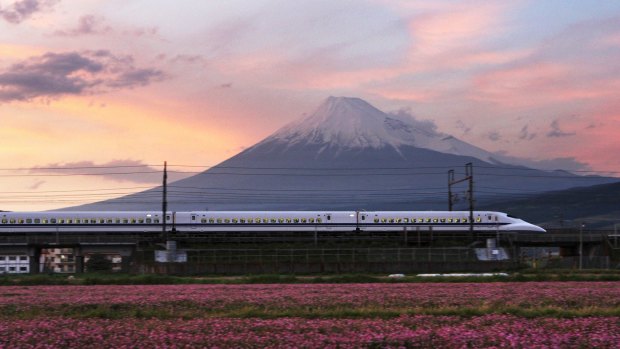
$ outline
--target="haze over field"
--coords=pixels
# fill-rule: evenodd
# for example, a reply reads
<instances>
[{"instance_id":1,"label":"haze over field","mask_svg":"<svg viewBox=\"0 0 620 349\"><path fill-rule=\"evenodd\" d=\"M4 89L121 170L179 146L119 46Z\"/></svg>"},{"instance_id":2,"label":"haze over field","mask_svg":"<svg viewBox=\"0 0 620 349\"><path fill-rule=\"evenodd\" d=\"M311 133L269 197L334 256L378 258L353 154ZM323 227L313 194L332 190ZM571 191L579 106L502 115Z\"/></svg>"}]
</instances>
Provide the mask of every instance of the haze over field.
<instances>
[{"instance_id":1,"label":"haze over field","mask_svg":"<svg viewBox=\"0 0 620 349\"><path fill-rule=\"evenodd\" d=\"M393 116L393 126L405 117L430 134L454 137L431 145L436 147L458 141L476 148L494 159L546 170L593 171L575 173L619 176L620 121L620 2L514 1L441 1L425 2L397 0L323 1L189 1L103 0L83 1L52 0L0 1L0 210L35 210L71 206L137 192L159 184L161 165L165 159L172 165L171 180L192 176L231 157L313 110L329 96L354 96L362 99ZM370 137L366 146L377 140Z\"/></svg>"}]
</instances>

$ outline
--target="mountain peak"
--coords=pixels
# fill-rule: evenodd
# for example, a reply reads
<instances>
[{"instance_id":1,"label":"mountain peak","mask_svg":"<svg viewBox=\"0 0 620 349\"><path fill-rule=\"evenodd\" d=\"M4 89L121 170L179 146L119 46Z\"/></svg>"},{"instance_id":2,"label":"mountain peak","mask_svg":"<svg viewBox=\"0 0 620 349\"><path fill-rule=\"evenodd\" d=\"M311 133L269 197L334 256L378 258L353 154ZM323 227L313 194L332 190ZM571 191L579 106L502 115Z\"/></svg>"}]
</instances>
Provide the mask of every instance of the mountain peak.
<instances>
[{"instance_id":1,"label":"mountain peak","mask_svg":"<svg viewBox=\"0 0 620 349\"><path fill-rule=\"evenodd\" d=\"M362 99L353 97L338 97L330 96L322 102L314 112L306 117L288 124L266 139L259 144L274 143L280 148L286 149L295 146L317 146L322 150L337 153L343 150L382 149L391 149L401 154L401 148L406 146L427 149L455 155L463 155L475 157L488 162L493 154L467 143L447 134L441 133L427 127L420 127L420 123L410 116L402 114L388 114L381 111Z\"/></svg>"},{"instance_id":2,"label":"mountain peak","mask_svg":"<svg viewBox=\"0 0 620 349\"><path fill-rule=\"evenodd\" d=\"M304 119L296 121L282 128L269 138L292 144L323 144L329 147L344 148L379 148L387 146L396 146L400 142L388 133L385 123L389 116L360 98L348 97L335 97L331 96L326 99L314 112Z\"/></svg>"}]
</instances>

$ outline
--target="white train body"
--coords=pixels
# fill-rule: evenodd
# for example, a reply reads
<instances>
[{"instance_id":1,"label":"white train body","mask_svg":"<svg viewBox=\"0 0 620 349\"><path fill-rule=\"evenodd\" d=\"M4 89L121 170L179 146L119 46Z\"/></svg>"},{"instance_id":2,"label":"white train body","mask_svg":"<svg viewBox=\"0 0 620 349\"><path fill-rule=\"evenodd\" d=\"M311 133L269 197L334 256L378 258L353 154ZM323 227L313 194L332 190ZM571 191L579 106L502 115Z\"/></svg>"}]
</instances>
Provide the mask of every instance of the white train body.
<instances>
[{"instance_id":1,"label":"white train body","mask_svg":"<svg viewBox=\"0 0 620 349\"><path fill-rule=\"evenodd\" d=\"M199 232L241 232L330 231L400 231L404 230L441 231L469 231L472 224L475 231L526 232L545 232L542 228L501 212L485 211L474 211L472 222L469 211L191 211L187 212L167 212L166 217L167 230L184 233ZM95 212L46 211L44 212L0 212L0 233L140 233L149 232L158 233L162 231L162 211L117 211Z\"/></svg>"}]
</instances>

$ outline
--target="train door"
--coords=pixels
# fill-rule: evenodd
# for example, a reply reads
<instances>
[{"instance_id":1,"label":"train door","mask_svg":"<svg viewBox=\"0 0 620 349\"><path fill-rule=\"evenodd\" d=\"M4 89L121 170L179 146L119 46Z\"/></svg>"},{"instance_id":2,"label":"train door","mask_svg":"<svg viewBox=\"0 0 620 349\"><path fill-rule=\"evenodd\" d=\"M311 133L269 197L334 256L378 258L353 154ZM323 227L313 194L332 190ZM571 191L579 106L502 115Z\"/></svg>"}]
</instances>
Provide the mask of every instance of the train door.
<instances>
[{"instance_id":1,"label":"train door","mask_svg":"<svg viewBox=\"0 0 620 349\"><path fill-rule=\"evenodd\" d=\"M198 224L197 224L200 218L198 217L199 215L194 212L191 212L190 215L190 230L194 231L197 230L198 230Z\"/></svg>"},{"instance_id":2,"label":"train door","mask_svg":"<svg viewBox=\"0 0 620 349\"><path fill-rule=\"evenodd\" d=\"M325 213L323 219L323 225L325 230L332 230L332 226L333 218L331 213Z\"/></svg>"},{"instance_id":3,"label":"train door","mask_svg":"<svg viewBox=\"0 0 620 349\"><path fill-rule=\"evenodd\" d=\"M356 230L359 231L360 231L362 227L364 227L366 223L368 223L369 216L367 212L363 212L357 211L356 214Z\"/></svg>"}]
</instances>

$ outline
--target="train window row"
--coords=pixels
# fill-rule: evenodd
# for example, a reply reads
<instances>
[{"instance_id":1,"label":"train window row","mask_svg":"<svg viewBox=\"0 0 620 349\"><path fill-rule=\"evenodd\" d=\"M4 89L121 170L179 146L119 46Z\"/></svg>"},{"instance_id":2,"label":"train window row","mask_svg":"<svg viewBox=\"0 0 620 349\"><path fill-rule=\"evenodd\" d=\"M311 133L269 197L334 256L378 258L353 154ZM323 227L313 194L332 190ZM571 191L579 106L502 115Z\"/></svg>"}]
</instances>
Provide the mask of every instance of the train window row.
<instances>
[{"instance_id":1,"label":"train window row","mask_svg":"<svg viewBox=\"0 0 620 349\"><path fill-rule=\"evenodd\" d=\"M277 218L235 218L202 218L200 223L209 224L219 224L223 223L242 224L250 224L254 223L273 224L296 223L322 223L322 218Z\"/></svg>"},{"instance_id":2,"label":"train window row","mask_svg":"<svg viewBox=\"0 0 620 349\"><path fill-rule=\"evenodd\" d=\"M468 218L375 218L373 223L468 223ZM481 222L481 218L479 216L474 222Z\"/></svg>"},{"instance_id":3,"label":"train window row","mask_svg":"<svg viewBox=\"0 0 620 349\"><path fill-rule=\"evenodd\" d=\"M3 224L140 224L161 223L158 218L107 218L106 219L100 218L96 219L94 218L32 218L18 219L10 218L12 219L3 218L0 222Z\"/></svg>"}]
</instances>

